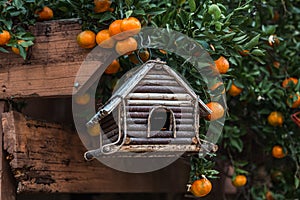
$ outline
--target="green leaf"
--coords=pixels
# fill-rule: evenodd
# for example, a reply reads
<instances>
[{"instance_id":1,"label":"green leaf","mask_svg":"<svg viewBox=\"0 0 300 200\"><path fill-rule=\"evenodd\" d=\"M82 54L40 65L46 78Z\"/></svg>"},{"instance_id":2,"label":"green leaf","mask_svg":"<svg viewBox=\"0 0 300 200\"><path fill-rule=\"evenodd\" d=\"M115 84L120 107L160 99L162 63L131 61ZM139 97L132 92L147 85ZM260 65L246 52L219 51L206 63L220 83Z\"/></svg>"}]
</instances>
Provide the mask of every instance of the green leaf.
<instances>
[{"instance_id":1,"label":"green leaf","mask_svg":"<svg viewBox=\"0 0 300 200\"><path fill-rule=\"evenodd\" d=\"M295 188L298 189L300 184L300 181L298 177L296 175L295 177L295 181L294 185L295 183Z\"/></svg>"},{"instance_id":2,"label":"green leaf","mask_svg":"<svg viewBox=\"0 0 300 200\"><path fill-rule=\"evenodd\" d=\"M230 142L231 146L238 150L238 152L242 152L243 148L243 143L241 139L235 138L234 139L232 138L231 137Z\"/></svg>"},{"instance_id":3,"label":"green leaf","mask_svg":"<svg viewBox=\"0 0 300 200\"><path fill-rule=\"evenodd\" d=\"M9 53L9 51L8 51L2 47L0 47L0 52L7 53Z\"/></svg>"},{"instance_id":4,"label":"green leaf","mask_svg":"<svg viewBox=\"0 0 300 200\"><path fill-rule=\"evenodd\" d=\"M189 5L191 12L194 12L196 9L196 5L195 0L188 0Z\"/></svg>"},{"instance_id":5,"label":"green leaf","mask_svg":"<svg viewBox=\"0 0 300 200\"><path fill-rule=\"evenodd\" d=\"M134 1L135 0L125 0L126 5L128 6L132 6L132 5Z\"/></svg>"},{"instance_id":6,"label":"green leaf","mask_svg":"<svg viewBox=\"0 0 300 200\"><path fill-rule=\"evenodd\" d=\"M260 34L257 35L251 39L248 43L245 44L244 49L250 50L251 49L257 45L259 41L260 37Z\"/></svg>"},{"instance_id":7,"label":"green leaf","mask_svg":"<svg viewBox=\"0 0 300 200\"><path fill-rule=\"evenodd\" d=\"M23 59L25 60L26 58L27 52L26 52L24 47L20 46L17 48L20 50L20 54Z\"/></svg>"},{"instance_id":8,"label":"green leaf","mask_svg":"<svg viewBox=\"0 0 300 200\"><path fill-rule=\"evenodd\" d=\"M265 25L262 26L262 32L263 30L264 34L269 35L274 34L276 30L276 26L274 25L263 26Z\"/></svg>"},{"instance_id":9,"label":"green leaf","mask_svg":"<svg viewBox=\"0 0 300 200\"><path fill-rule=\"evenodd\" d=\"M162 14L166 12L166 9L165 8L161 8L156 7L152 8L148 10L147 11L146 13L150 15L158 15Z\"/></svg>"},{"instance_id":10,"label":"green leaf","mask_svg":"<svg viewBox=\"0 0 300 200\"><path fill-rule=\"evenodd\" d=\"M264 51L263 51L259 49L253 49L255 50L251 51L251 54L255 56L264 56L265 55Z\"/></svg>"},{"instance_id":11,"label":"green leaf","mask_svg":"<svg viewBox=\"0 0 300 200\"><path fill-rule=\"evenodd\" d=\"M134 10L129 10L125 12L125 17L128 18L132 15L133 11Z\"/></svg>"}]
</instances>

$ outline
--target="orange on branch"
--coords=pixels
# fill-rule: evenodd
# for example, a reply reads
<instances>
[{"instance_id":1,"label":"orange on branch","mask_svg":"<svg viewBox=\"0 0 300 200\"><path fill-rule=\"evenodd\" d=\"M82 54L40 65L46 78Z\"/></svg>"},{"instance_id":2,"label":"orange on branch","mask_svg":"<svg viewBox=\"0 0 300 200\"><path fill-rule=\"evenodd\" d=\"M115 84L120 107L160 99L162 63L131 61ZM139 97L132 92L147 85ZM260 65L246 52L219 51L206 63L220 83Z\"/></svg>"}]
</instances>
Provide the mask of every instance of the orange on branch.
<instances>
[{"instance_id":1,"label":"orange on branch","mask_svg":"<svg viewBox=\"0 0 300 200\"><path fill-rule=\"evenodd\" d=\"M137 18L133 17L128 17L130 18L126 18L122 20L120 27L122 32L126 32L126 35L131 36L135 35L139 33L141 29L141 24L139 20Z\"/></svg>"},{"instance_id":2,"label":"orange on branch","mask_svg":"<svg viewBox=\"0 0 300 200\"><path fill-rule=\"evenodd\" d=\"M287 155L285 154L283 148L281 146L277 145L275 145L272 149L272 156L275 158L279 158L277 159L283 158Z\"/></svg>"},{"instance_id":3,"label":"orange on branch","mask_svg":"<svg viewBox=\"0 0 300 200\"><path fill-rule=\"evenodd\" d=\"M121 24L123 20L119 19L114 21L109 25L109 30L110 36L114 36L113 38L117 40L123 40L129 37L128 36L126 33L122 33L121 26Z\"/></svg>"},{"instance_id":4,"label":"orange on branch","mask_svg":"<svg viewBox=\"0 0 300 200\"><path fill-rule=\"evenodd\" d=\"M105 48L113 48L116 42L113 38L111 38L110 34L108 29L104 29L104 30L99 31L96 36L96 42L100 47Z\"/></svg>"},{"instance_id":5,"label":"orange on branch","mask_svg":"<svg viewBox=\"0 0 300 200\"><path fill-rule=\"evenodd\" d=\"M108 74L114 74L118 72L120 68L120 64L119 61L115 60L106 68L105 73Z\"/></svg>"},{"instance_id":6,"label":"orange on branch","mask_svg":"<svg viewBox=\"0 0 300 200\"><path fill-rule=\"evenodd\" d=\"M214 62L220 74L224 74L227 73L230 67L230 65L228 61L225 57L221 56L216 60Z\"/></svg>"},{"instance_id":7,"label":"orange on branch","mask_svg":"<svg viewBox=\"0 0 300 200\"><path fill-rule=\"evenodd\" d=\"M12 50L14 53L19 55L20 53L20 52L19 48L15 47L12 46ZM24 42L26 41L22 40L19 40L16 42L20 45ZM26 46L25 51L28 51L28 47L27 48Z\"/></svg>"},{"instance_id":8,"label":"orange on branch","mask_svg":"<svg viewBox=\"0 0 300 200\"><path fill-rule=\"evenodd\" d=\"M120 55L122 55L130 53L133 51L135 51L137 48L138 47L137 42L134 38L130 37L129 38L117 42L115 48L116 52Z\"/></svg>"},{"instance_id":9,"label":"orange on branch","mask_svg":"<svg viewBox=\"0 0 300 200\"><path fill-rule=\"evenodd\" d=\"M34 13L38 15L38 20L43 21L49 20L53 18L53 10L47 6L45 6L40 10L38 10Z\"/></svg>"},{"instance_id":10,"label":"orange on branch","mask_svg":"<svg viewBox=\"0 0 300 200\"><path fill-rule=\"evenodd\" d=\"M294 77L289 77L285 79L282 83L282 87L287 88L289 87L291 81L295 86L298 82L298 79Z\"/></svg>"},{"instance_id":11,"label":"orange on branch","mask_svg":"<svg viewBox=\"0 0 300 200\"><path fill-rule=\"evenodd\" d=\"M208 105L208 108L213 112L204 118L207 120L213 121L221 118L224 116L225 111L222 105L217 102L210 102L206 104L207 107Z\"/></svg>"},{"instance_id":12,"label":"orange on branch","mask_svg":"<svg viewBox=\"0 0 300 200\"><path fill-rule=\"evenodd\" d=\"M96 34L92 31L88 30L84 30L86 31L83 31L77 35L77 42L80 47L89 49L95 47L96 43Z\"/></svg>"},{"instance_id":13,"label":"orange on branch","mask_svg":"<svg viewBox=\"0 0 300 200\"><path fill-rule=\"evenodd\" d=\"M112 2L109 0L94 0L94 6L95 4L94 11L97 13L101 13L107 11L111 11L112 8L110 8Z\"/></svg>"},{"instance_id":14,"label":"orange on branch","mask_svg":"<svg viewBox=\"0 0 300 200\"><path fill-rule=\"evenodd\" d=\"M5 45L8 43L11 37L10 33L8 31L4 30L1 32L0 30L0 46Z\"/></svg>"},{"instance_id":15,"label":"orange on branch","mask_svg":"<svg viewBox=\"0 0 300 200\"><path fill-rule=\"evenodd\" d=\"M237 175L237 177L236 175L232 181L232 184L236 187L241 187L245 185L246 185L247 181L247 177L244 175Z\"/></svg>"},{"instance_id":16,"label":"orange on branch","mask_svg":"<svg viewBox=\"0 0 300 200\"><path fill-rule=\"evenodd\" d=\"M234 97L239 95L243 90L242 88L238 87L233 83L232 82L230 89L228 91L229 95Z\"/></svg>"},{"instance_id":17,"label":"orange on branch","mask_svg":"<svg viewBox=\"0 0 300 200\"><path fill-rule=\"evenodd\" d=\"M197 197L201 197L206 196L209 192L210 194L211 188L212 190L212 185L210 181L206 178L201 178L203 179L199 179L193 182L191 186L190 190L193 195Z\"/></svg>"},{"instance_id":18,"label":"orange on branch","mask_svg":"<svg viewBox=\"0 0 300 200\"><path fill-rule=\"evenodd\" d=\"M284 119L284 118L281 112L274 111L270 113L267 119L269 124L276 127L277 126L282 126Z\"/></svg>"}]
</instances>

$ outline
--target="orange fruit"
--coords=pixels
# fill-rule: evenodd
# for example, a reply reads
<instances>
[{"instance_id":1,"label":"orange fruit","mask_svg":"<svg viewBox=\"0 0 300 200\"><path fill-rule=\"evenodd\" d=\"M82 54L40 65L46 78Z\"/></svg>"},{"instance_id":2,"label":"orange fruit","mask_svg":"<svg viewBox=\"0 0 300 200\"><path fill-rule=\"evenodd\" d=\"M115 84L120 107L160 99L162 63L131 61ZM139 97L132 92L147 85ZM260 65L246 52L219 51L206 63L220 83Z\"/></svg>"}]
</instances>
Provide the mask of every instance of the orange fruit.
<instances>
[{"instance_id":1,"label":"orange fruit","mask_svg":"<svg viewBox=\"0 0 300 200\"><path fill-rule=\"evenodd\" d=\"M224 115L225 111L222 105L217 102L210 102L206 104L207 107L208 105L208 108L213 112L204 118L206 119L212 121L222 118Z\"/></svg>"},{"instance_id":2,"label":"orange fruit","mask_svg":"<svg viewBox=\"0 0 300 200\"><path fill-rule=\"evenodd\" d=\"M266 200L274 200L272 193L269 191L267 191L266 194Z\"/></svg>"},{"instance_id":3,"label":"orange fruit","mask_svg":"<svg viewBox=\"0 0 300 200\"><path fill-rule=\"evenodd\" d=\"M159 49L160 53L164 54L165 56L167 53L168 52L162 49Z\"/></svg>"},{"instance_id":4,"label":"orange fruit","mask_svg":"<svg viewBox=\"0 0 300 200\"><path fill-rule=\"evenodd\" d=\"M128 38L128 37L127 33L122 33L121 26L121 24L123 20L119 19L114 21L109 25L109 30L110 36L114 36L113 38L117 40L123 40L127 38Z\"/></svg>"},{"instance_id":5,"label":"orange fruit","mask_svg":"<svg viewBox=\"0 0 300 200\"><path fill-rule=\"evenodd\" d=\"M90 94L86 93L82 95L80 95L75 97L75 102L80 105L85 105L89 103L91 98Z\"/></svg>"},{"instance_id":6,"label":"orange fruit","mask_svg":"<svg viewBox=\"0 0 300 200\"><path fill-rule=\"evenodd\" d=\"M138 52L140 53L138 54L140 58L143 62L146 62L148 59L149 61L150 55L149 51L145 50L145 51ZM139 61L136 55L134 53L129 55L129 59L132 63L137 64L139 63Z\"/></svg>"},{"instance_id":7,"label":"orange fruit","mask_svg":"<svg viewBox=\"0 0 300 200\"><path fill-rule=\"evenodd\" d=\"M287 105L291 108L296 108L300 107L300 95L299 94L295 94L297 95L297 100L293 101L292 105L289 101L289 99L293 99L293 98L292 94L288 99L287 101Z\"/></svg>"},{"instance_id":8,"label":"orange fruit","mask_svg":"<svg viewBox=\"0 0 300 200\"><path fill-rule=\"evenodd\" d=\"M94 32L89 30L84 30L86 31L83 31L77 35L77 42L80 47L90 49L88 48L93 48L96 44L96 34Z\"/></svg>"},{"instance_id":9,"label":"orange fruit","mask_svg":"<svg viewBox=\"0 0 300 200\"><path fill-rule=\"evenodd\" d=\"M278 159L285 157L286 155L284 152L282 147L278 145L275 145L272 149L272 156L275 158L280 158Z\"/></svg>"},{"instance_id":10,"label":"orange fruit","mask_svg":"<svg viewBox=\"0 0 300 200\"><path fill-rule=\"evenodd\" d=\"M270 113L267 119L269 124L273 126L282 126L284 119L282 113L275 111L274 111Z\"/></svg>"},{"instance_id":11,"label":"orange fruit","mask_svg":"<svg viewBox=\"0 0 300 200\"><path fill-rule=\"evenodd\" d=\"M279 69L280 65L280 62L276 61L274 61L273 64L274 67L278 69Z\"/></svg>"},{"instance_id":12,"label":"orange fruit","mask_svg":"<svg viewBox=\"0 0 300 200\"><path fill-rule=\"evenodd\" d=\"M232 184L236 187L240 187L244 186L247 182L247 177L244 175L238 175L234 177L232 181Z\"/></svg>"},{"instance_id":13,"label":"orange fruit","mask_svg":"<svg viewBox=\"0 0 300 200\"><path fill-rule=\"evenodd\" d=\"M243 89L238 87L233 83L232 82L230 89L228 91L229 95L234 97L240 94L243 90Z\"/></svg>"},{"instance_id":14,"label":"orange fruit","mask_svg":"<svg viewBox=\"0 0 300 200\"><path fill-rule=\"evenodd\" d=\"M108 74L114 74L118 72L120 68L120 63L116 60L115 60L106 68L105 73Z\"/></svg>"},{"instance_id":15,"label":"orange fruit","mask_svg":"<svg viewBox=\"0 0 300 200\"><path fill-rule=\"evenodd\" d=\"M96 42L100 47L105 48L113 48L115 44L116 41L113 39L111 37L108 29L104 29L104 30L99 31L96 36Z\"/></svg>"},{"instance_id":16,"label":"orange fruit","mask_svg":"<svg viewBox=\"0 0 300 200\"><path fill-rule=\"evenodd\" d=\"M12 46L12 50L14 53L19 55L20 53L20 52L19 48L15 47ZM18 40L17 43L20 44L26 41L22 40ZM25 51L28 51L28 47L27 48L26 46Z\"/></svg>"},{"instance_id":17,"label":"orange fruit","mask_svg":"<svg viewBox=\"0 0 300 200\"><path fill-rule=\"evenodd\" d=\"M1 32L0 30L0 47L2 45L6 45L9 41L11 37L10 33L8 31L4 30Z\"/></svg>"},{"instance_id":18,"label":"orange fruit","mask_svg":"<svg viewBox=\"0 0 300 200\"><path fill-rule=\"evenodd\" d=\"M217 70L218 68L218 70L220 74L224 74L228 72L226 71L228 71L230 66L228 61L225 57L221 56L215 61L214 60Z\"/></svg>"},{"instance_id":19,"label":"orange fruit","mask_svg":"<svg viewBox=\"0 0 300 200\"><path fill-rule=\"evenodd\" d=\"M92 136L96 136L100 135L101 131L101 128L99 123L96 124L92 126L87 128L88 133Z\"/></svg>"},{"instance_id":20,"label":"orange fruit","mask_svg":"<svg viewBox=\"0 0 300 200\"><path fill-rule=\"evenodd\" d=\"M38 20L42 21L49 20L53 18L53 10L50 8L46 6L45 6L40 10L38 10L34 13L38 15Z\"/></svg>"},{"instance_id":21,"label":"orange fruit","mask_svg":"<svg viewBox=\"0 0 300 200\"><path fill-rule=\"evenodd\" d=\"M122 32L126 32L126 35L131 36L135 35L139 33L141 29L141 24L139 20L137 18L133 17L128 17L130 18L126 18L122 20L120 27Z\"/></svg>"},{"instance_id":22,"label":"orange fruit","mask_svg":"<svg viewBox=\"0 0 300 200\"><path fill-rule=\"evenodd\" d=\"M120 55L124 55L125 54L130 53L135 50L136 50L138 45L137 46L137 42L134 38L130 37L129 38L117 42L115 48L116 52Z\"/></svg>"},{"instance_id":23,"label":"orange fruit","mask_svg":"<svg viewBox=\"0 0 300 200\"><path fill-rule=\"evenodd\" d=\"M239 54L242 56L248 56L249 54L249 50L242 50L244 51L239 51Z\"/></svg>"},{"instance_id":24,"label":"orange fruit","mask_svg":"<svg viewBox=\"0 0 300 200\"><path fill-rule=\"evenodd\" d=\"M193 182L191 186L190 190L193 195L197 197L201 197L205 196L211 191L212 187L212 185L210 181L206 178L201 178L203 179L199 179Z\"/></svg>"},{"instance_id":25,"label":"orange fruit","mask_svg":"<svg viewBox=\"0 0 300 200\"><path fill-rule=\"evenodd\" d=\"M94 6L95 4L94 11L97 13L99 13L107 11L111 11L112 8L110 8L112 2L109 0L94 0Z\"/></svg>"},{"instance_id":26,"label":"orange fruit","mask_svg":"<svg viewBox=\"0 0 300 200\"><path fill-rule=\"evenodd\" d=\"M295 86L298 82L298 79L293 77L289 77L285 79L282 83L282 87L286 88L290 87L288 86L290 82L294 82L293 83Z\"/></svg>"},{"instance_id":27,"label":"orange fruit","mask_svg":"<svg viewBox=\"0 0 300 200\"><path fill-rule=\"evenodd\" d=\"M216 83L210 87L209 86L209 90L214 91L220 92L222 94L226 93L225 92L225 88L223 84L223 82L218 82ZM223 89L222 90L222 91L219 90Z\"/></svg>"}]
</instances>

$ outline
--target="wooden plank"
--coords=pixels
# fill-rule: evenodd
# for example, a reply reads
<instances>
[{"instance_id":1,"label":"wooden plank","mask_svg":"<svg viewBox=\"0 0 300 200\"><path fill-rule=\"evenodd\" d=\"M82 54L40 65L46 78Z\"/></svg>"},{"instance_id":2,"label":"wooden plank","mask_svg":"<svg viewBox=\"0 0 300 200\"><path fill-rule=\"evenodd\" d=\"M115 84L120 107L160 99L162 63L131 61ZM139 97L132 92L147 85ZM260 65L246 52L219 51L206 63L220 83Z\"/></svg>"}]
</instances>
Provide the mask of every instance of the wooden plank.
<instances>
[{"instance_id":1,"label":"wooden plank","mask_svg":"<svg viewBox=\"0 0 300 200\"><path fill-rule=\"evenodd\" d=\"M4 141L4 149L15 157L10 163L11 168L18 183L18 193L31 192L50 192L73 193L129 192L185 192L188 179L189 166L181 159L166 168L154 172L141 174L132 174L113 170L97 161L86 162L83 157L86 150L75 131L69 130L58 124L47 123L26 119L22 114L14 112L3 113L3 119L2 123L5 134Z\"/></svg>"},{"instance_id":2,"label":"wooden plank","mask_svg":"<svg viewBox=\"0 0 300 200\"><path fill-rule=\"evenodd\" d=\"M100 59L92 61L93 56L87 57L91 52L91 50L80 48L76 41L77 34L81 32L81 26L75 18L70 20L60 20L45 22L40 22L30 29L31 31L36 37L34 46L30 49L27 60L25 61L18 55L11 52L7 54L0 52L0 99L3 99L13 97L28 97L61 96L72 95L75 78L79 69L82 64L86 64L84 68L81 72L81 77L78 78L79 83L77 84L81 87L85 82L104 62ZM93 53L98 54L97 50ZM108 55L100 55L105 57ZM87 59L84 63L82 62Z\"/></svg>"},{"instance_id":3,"label":"wooden plank","mask_svg":"<svg viewBox=\"0 0 300 200\"><path fill-rule=\"evenodd\" d=\"M16 189L14 180L13 180L11 171L9 170L9 166L8 162L6 158L7 154L3 151L3 134L2 123L0 123L0 134L1 132L0 139L1 148L0 153L0 200L15 200L16 198ZM0 101L0 119L2 114L5 110L6 108L6 102L2 101Z\"/></svg>"}]
</instances>

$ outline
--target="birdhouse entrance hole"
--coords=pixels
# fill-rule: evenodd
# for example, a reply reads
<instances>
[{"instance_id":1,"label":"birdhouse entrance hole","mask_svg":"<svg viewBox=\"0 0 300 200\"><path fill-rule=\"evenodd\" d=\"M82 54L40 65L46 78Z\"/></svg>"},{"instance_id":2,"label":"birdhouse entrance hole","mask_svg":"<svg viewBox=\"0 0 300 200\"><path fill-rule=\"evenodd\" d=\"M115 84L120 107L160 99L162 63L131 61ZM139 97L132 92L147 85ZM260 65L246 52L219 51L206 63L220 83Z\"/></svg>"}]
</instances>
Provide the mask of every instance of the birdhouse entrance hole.
<instances>
[{"instance_id":1,"label":"birdhouse entrance hole","mask_svg":"<svg viewBox=\"0 0 300 200\"><path fill-rule=\"evenodd\" d=\"M152 131L170 131L172 130L172 126L171 125L173 120L172 120L170 111L164 108L158 108L157 110L156 108L150 117L151 124L149 125L151 126L150 129Z\"/></svg>"}]
</instances>

